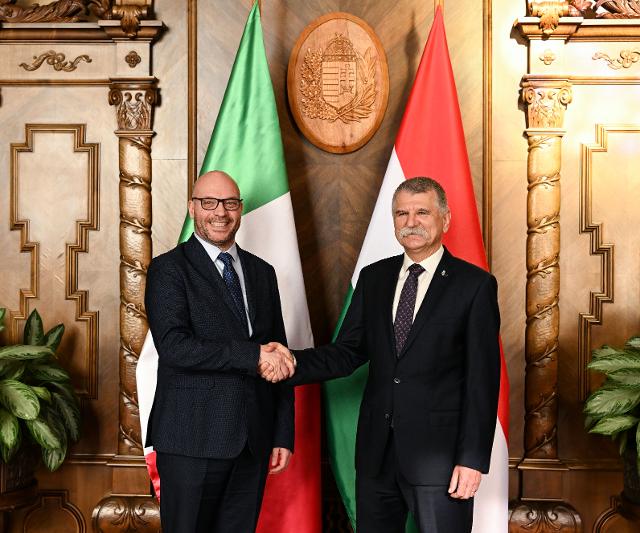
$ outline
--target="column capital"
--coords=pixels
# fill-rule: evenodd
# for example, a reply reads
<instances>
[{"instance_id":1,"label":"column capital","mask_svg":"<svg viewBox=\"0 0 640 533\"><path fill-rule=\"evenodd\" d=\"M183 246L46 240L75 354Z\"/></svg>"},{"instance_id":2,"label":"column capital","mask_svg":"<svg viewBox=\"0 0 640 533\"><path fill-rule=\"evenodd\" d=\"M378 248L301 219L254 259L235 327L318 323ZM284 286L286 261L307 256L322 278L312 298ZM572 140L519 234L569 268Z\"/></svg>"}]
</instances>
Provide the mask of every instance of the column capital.
<instances>
[{"instance_id":1,"label":"column capital","mask_svg":"<svg viewBox=\"0 0 640 533\"><path fill-rule=\"evenodd\" d=\"M153 110L158 100L158 90L157 79L153 77L147 78L111 78L110 88L108 98L109 104L117 106L116 112L118 127L118 133L128 132L133 133L151 132L152 128Z\"/></svg>"},{"instance_id":2,"label":"column capital","mask_svg":"<svg viewBox=\"0 0 640 533\"><path fill-rule=\"evenodd\" d=\"M527 106L527 124L529 128L551 128L558 129L563 127L564 114L568 104L572 101L572 86L567 78L545 76L525 75L521 84L522 88L522 97Z\"/></svg>"}]
</instances>

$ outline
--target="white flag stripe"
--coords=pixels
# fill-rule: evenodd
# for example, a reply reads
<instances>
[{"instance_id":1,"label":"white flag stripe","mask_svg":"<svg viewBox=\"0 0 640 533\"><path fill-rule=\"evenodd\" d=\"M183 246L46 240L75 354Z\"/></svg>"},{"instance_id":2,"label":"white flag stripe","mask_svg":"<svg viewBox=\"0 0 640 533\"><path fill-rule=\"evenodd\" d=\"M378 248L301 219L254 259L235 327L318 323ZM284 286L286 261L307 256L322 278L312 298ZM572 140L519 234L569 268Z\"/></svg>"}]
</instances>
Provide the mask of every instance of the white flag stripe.
<instances>
[{"instance_id":1,"label":"white flag stripe","mask_svg":"<svg viewBox=\"0 0 640 533\"><path fill-rule=\"evenodd\" d=\"M353 288L355 288L360 272L364 267L381 259L402 253L402 248L395 237L392 220L391 207L391 202L393 194L398 185L404 181L405 177L394 146L388 165L361 250L351 282Z\"/></svg>"},{"instance_id":2,"label":"white flag stripe","mask_svg":"<svg viewBox=\"0 0 640 533\"><path fill-rule=\"evenodd\" d=\"M275 268L281 299L284 322L289 347L293 349L302 349L311 347L313 342L299 252L290 193L287 193L243 216L236 240L240 246L268 262Z\"/></svg>"},{"instance_id":3,"label":"white flag stripe","mask_svg":"<svg viewBox=\"0 0 640 533\"><path fill-rule=\"evenodd\" d=\"M480 487L475 497L474 508L474 516L472 533L506 533L508 529L508 450L506 438L499 420L496 425L490 465L490 470L487 475L483 475Z\"/></svg>"},{"instance_id":4,"label":"white flag stripe","mask_svg":"<svg viewBox=\"0 0 640 533\"><path fill-rule=\"evenodd\" d=\"M139 416L141 428L141 433L142 445L145 445L148 423L151 410L153 403L157 380L158 356L150 331L148 331L146 336L136 368L136 382L138 397ZM153 450L153 447L144 447L145 456Z\"/></svg>"}]
</instances>

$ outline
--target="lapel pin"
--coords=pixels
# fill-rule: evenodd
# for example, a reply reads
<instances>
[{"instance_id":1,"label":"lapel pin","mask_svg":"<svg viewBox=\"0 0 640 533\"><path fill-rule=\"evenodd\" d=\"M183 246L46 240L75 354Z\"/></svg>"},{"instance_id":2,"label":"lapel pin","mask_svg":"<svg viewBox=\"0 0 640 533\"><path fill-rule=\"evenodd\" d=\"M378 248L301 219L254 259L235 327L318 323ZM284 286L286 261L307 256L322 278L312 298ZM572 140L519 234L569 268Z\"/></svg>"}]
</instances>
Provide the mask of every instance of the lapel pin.
<instances>
[{"instance_id":1,"label":"lapel pin","mask_svg":"<svg viewBox=\"0 0 640 533\"><path fill-rule=\"evenodd\" d=\"M441 276L443 277L447 277L447 273L446 270L442 270L441 272Z\"/></svg>"}]
</instances>

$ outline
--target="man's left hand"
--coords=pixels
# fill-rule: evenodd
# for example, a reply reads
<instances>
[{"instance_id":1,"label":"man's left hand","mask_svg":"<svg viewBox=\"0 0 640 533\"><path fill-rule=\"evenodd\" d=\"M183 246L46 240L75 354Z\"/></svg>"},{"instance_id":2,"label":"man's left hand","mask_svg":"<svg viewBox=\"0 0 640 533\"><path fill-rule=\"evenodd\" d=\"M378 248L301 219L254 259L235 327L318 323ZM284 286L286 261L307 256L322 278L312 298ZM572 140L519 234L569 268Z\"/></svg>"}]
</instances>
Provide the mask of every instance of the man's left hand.
<instances>
[{"instance_id":1,"label":"man's left hand","mask_svg":"<svg viewBox=\"0 0 640 533\"><path fill-rule=\"evenodd\" d=\"M273 449L270 460L269 474L276 474L284 471L287 467L292 454L292 452L285 448L277 447Z\"/></svg>"},{"instance_id":2,"label":"man's left hand","mask_svg":"<svg viewBox=\"0 0 640 533\"><path fill-rule=\"evenodd\" d=\"M481 472L461 465L458 465L454 468L448 491L452 498L461 499L468 499L475 496L481 481Z\"/></svg>"}]
</instances>

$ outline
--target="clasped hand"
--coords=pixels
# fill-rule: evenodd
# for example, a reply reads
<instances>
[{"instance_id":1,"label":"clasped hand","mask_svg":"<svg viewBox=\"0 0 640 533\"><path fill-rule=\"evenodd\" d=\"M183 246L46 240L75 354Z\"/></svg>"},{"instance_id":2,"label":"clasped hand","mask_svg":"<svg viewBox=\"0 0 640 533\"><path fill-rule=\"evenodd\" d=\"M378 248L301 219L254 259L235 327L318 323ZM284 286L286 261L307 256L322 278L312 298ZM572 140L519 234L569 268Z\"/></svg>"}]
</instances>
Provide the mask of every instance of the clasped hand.
<instances>
[{"instance_id":1,"label":"clasped hand","mask_svg":"<svg viewBox=\"0 0 640 533\"><path fill-rule=\"evenodd\" d=\"M291 353L288 348L277 342L273 342L261 346L258 368L259 375L266 380L275 383L293 376L295 372L296 362L295 358Z\"/></svg>"}]
</instances>

